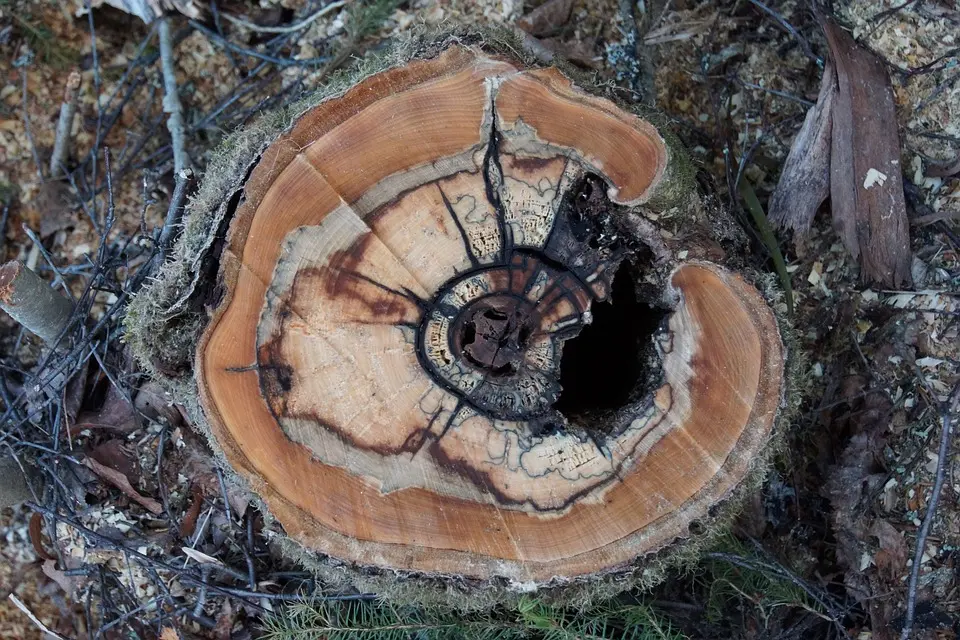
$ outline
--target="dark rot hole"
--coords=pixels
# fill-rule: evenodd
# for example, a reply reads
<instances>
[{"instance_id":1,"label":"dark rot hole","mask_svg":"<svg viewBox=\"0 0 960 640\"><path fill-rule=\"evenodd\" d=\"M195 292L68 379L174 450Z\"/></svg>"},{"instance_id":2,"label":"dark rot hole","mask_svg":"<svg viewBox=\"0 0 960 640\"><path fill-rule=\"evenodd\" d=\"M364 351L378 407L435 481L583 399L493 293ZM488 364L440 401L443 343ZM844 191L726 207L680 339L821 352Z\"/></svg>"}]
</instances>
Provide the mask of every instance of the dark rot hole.
<instances>
[{"instance_id":1,"label":"dark rot hole","mask_svg":"<svg viewBox=\"0 0 960 640\"><path fill-rule=\"evenodd\" d=\"M475 366L486 371L493 377L509 376L516 373L523 358L525 348L532 331L530 325L529 306L512 297L493 297L480 303L466 312L466 318L460 329L459 343L464 357Z\"/></svg>"},{"instance_id":2,"label":"dark rot hole","mask_svg":"<svg viewBox=\"0 0 960 640\"><path fill-rule=\"evenodd\" d=\"M561 392L555 408L571 421L577 423L597 415L622 408L647 390L648 381L657 378L656 372L646 371L652 336L660 326L667 312L654 308L638 300L635 281L626 264L614 277L610 302L592 304L593 322L584 328L578 336L564 343L560 368Z\"/></svg>"}]
</instances>

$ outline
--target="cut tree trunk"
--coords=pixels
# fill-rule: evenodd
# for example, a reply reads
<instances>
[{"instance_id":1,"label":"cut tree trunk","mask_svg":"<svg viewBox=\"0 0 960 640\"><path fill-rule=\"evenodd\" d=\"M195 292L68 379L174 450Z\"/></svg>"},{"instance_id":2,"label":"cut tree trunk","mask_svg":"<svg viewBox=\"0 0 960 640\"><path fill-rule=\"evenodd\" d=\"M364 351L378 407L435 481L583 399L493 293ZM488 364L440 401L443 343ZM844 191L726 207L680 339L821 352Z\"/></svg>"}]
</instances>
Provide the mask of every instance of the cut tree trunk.
<instances>
[{"instance_id":1,"label":"cut tree trunk","mask_svg":"<svg viewBox=\"0 0 960 640\"><path fill-rule=\"evenodd\" d=\"M677 243L678 233L659 233L652 210L681 202L675 177L679 155L646 120L577 88L555 68L526 69L510 59L455 44L438 56L383 71L305 112L288 132L266 149L246 183L220 264L224 295L196 350L196 373L202 404L214 441L292 536L310 550L366 567L537 585L622 569L684 537L729 497L762 457L782 401L785 356L776 319L761 294L741 276L719 264L690 258L715 253L710 247Z\"/></svg>"}]
</instances>

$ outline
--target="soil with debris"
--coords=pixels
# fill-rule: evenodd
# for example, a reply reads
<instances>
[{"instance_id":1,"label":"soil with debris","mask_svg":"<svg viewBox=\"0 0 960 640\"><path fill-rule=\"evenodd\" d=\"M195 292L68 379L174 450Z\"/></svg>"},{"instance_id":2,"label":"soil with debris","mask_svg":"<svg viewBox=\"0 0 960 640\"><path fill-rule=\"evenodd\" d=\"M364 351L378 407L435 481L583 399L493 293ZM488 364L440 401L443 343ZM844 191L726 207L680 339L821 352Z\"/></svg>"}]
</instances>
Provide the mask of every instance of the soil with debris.
<instances>
[{"instance_id":1,"label":"soil with debris","mask_svg":"<svg viewBox=\"0 0 960 640\"><path fill-rule=\"evenodd\" d=\"M506 23L525 29L545 50L617 87L623 100L652 103L665 112L701 167L700 183L731 209L754 242L751 260L791 284L797 353L803 358L803 406L763 490L750 498L735 527L702 561L649 594L630 594L669 621L671 638L897 638L906 624L915 638L954 638L960 630L960 459L945 428L958 417L947 405L960 380L960 17L956 1L855 0L837 7L833 17L882 62L890 78L897 115L912 285L896 288L864 282L861 266L831 222L831 201L821 205L810 230L765 242L769 226L744 199L753 193L765 209L808 110L816 103L830 51L817 10L797 0L736 2L579 0L227 1L209 4L185 0L171 16L177 81L186 121L187 154L198 174L223 135L263 112L287 103L334 72L418 25ZM5 510L0 525L0 636L42 638L45 630L67 637L243 638L257 635L260 621L300 593L320 593L310 574L282 559L270 543L280 531L220 478L212 456L168 399L138 371L124 349L120 320L128 298L147 276L174 190L173 155L164 111L157 29L104 2L49 3L38 0L0 0L0 204L4 261L18 259L72 294L91 321L77 328L72 349L52 353L5 315L0 316L0 389L4 453L28 464L32 501ZM64 178L51 175L49 161L67 78L76 69L82 82ZM935 487L940 501L925 527ZM332 9L300 25L329 3Z\"/></svg>"}]
</instances>

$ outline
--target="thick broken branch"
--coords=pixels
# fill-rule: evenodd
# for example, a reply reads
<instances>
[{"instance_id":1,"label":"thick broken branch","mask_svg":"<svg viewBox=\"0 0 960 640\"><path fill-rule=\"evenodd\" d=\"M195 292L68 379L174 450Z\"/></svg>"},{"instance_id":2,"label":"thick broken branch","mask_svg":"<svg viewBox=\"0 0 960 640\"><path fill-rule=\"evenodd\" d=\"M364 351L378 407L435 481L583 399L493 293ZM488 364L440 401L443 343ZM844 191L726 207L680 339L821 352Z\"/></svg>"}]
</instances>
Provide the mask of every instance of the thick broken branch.
<instances>
[{"instance_id":1,"label":"thick broken branch","mask_svg":"<svg viewBox=\"0 0 960 640\"><path fill-rule=\"evenodd\" d=\"M69 325L74 305L71 301L51 288L48 283L19 261L12 261L0 267L0 307L15 320L49 344L55 344Z\"/></svg>"},{"instance_id":2,"label":"thick broken branch","mask_svg":"<svg viewBox=\"0 0 960 640\"><path fill-rule=\"evenodd\" d=\"M50 162L50 177L57 177L63 170L69 148L72 126L75 117L81 81L81 74L76 70L71 72L67 80L64 98L60 111L56 132L54 146Z\"/></svg>"}]
</instances>

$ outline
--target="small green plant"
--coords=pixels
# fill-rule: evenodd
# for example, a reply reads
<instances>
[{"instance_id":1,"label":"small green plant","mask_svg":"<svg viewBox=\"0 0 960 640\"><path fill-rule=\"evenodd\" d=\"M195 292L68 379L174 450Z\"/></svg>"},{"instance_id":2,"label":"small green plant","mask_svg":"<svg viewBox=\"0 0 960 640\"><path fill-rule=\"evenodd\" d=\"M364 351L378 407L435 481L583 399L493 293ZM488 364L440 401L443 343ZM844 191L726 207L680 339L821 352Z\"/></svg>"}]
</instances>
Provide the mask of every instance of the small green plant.
<instances>
[{"instance_id":1,"label":"small green plant","mask_svg":"<svg viewBox=\"0 0 960 640\"><path fill-rule=\"evenodd\" d=\"M345 25L350 41L355 42L377 31L395 11L400 4L400 0L362 0L352 5Z\"/></svg>"},{"instance_id":2,"label":"small green plant","mask_svg":"<svg viewBox=\"0 0 960 640\"><path fill-rule=\"evenodd\" d=\"M772 616L778 609L789 608L803 609L821 617L825 617L818 603L798 584L787 577L785 568L779 572L765 569L766 563L759 559L734 536L726 536L719 542L723 552L707 554L702 564L702 573L698 579L704 586L706 597L706 620L713 624L718 624L727 618L731 611L753 610L765 626L769 625ZM744 559L742 563L728 561L727 556Z\"/></svg>"},{"instance_id":3,"label":"small green plant","mask_svg":"<svg viewBox=\"0 0 960 640\"><path fill-rule=\"evenodd\" d=\"M271 640L438 640L520 640L684 640L684 636L672 628L669 621L645 604L609 604L583 612L574 612L549 606L533 598L524 597L515 609L469 614L406 606L398 606L368 601L304 601L291 604L266 618L263 623L263 638Z\"/></svg>"},{"instance_id":4,"label":"small green plant","mask_svg":"<svg viewBox=\"0 0 960 640\"><path fill-rule=\"evenodd\" d=\"M31 16L18 15L10 0L0 0L0 6L8 11L4 12L11 17L19 28L29 48L38 54L40 62L59 68L64 68L76 64L79 58L79 54L70 48L62 45L58 38L45 26L33 21Z\"/></svg>"},{"instance_id":5,"label":"small green plant","mask_svg":"<svg viewBox=\"0 0 960 640\"><path fill-rule=\"evenodd\" d=\"M17 193L17 189L15 185L0 180L0 206L7 205L13 201Z\"/></svg>"}]
</instances>

